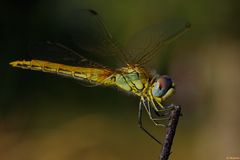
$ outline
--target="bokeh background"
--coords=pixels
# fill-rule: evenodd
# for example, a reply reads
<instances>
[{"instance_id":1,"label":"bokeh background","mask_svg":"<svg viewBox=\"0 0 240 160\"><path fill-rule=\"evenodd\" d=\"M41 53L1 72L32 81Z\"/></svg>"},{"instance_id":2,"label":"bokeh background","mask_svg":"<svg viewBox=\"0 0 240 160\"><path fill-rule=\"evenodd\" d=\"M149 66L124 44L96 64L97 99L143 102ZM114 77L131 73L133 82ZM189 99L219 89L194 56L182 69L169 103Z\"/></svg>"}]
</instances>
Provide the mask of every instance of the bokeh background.
<instances>
[{"instance_id":1,"label":"bokeh background","mask_svg":"<svg viewBox=\"0 0 240 160\"><path fill-rule=\"evenodd\" d=\"M28 48L29 39L40 39L51 40L53 34L58 34L58 27L55 23L56 19L61 20L64 12L76 9L89 8L97 10L101 15L112 34L120 43L124 43L136 32L151 24L173 18L183 18L191 22L192 28L186 34L162 51L172 56L155 57L165 65L165 69L174 80L177 85L177 91L171 102L181 105L183 109L183 116L180 120L172 150L171 158L180 160L193 159L198 160L207 159L226 159L230 157L240 157L240 111L239 107L240 83L240 23L239 19L240 13L240 3L236 0L221 1L215 0L210 1L206 0L190 1L171 0L163 1L150 0L146 1L128 0L117 1L109 0L100 1L96 0L81 1L73 0L64 1L60 0L37 0L13 1L0 1L0 52L0 71L1 75L0 82L0 160L96 160L118 160L129 159L153 160L158 159L161 147L155 142L144 134L137 126L137 118L138 98L110 88L100 87L84 87L76 81L48 74L11 68L8 63L13 60L25 58ZM164 136L164 129L155 127L146 116L144 124L154 135L160 139ZM155 62L154 69L161 70L162 65Z\"/></svg>"}]
</instances>

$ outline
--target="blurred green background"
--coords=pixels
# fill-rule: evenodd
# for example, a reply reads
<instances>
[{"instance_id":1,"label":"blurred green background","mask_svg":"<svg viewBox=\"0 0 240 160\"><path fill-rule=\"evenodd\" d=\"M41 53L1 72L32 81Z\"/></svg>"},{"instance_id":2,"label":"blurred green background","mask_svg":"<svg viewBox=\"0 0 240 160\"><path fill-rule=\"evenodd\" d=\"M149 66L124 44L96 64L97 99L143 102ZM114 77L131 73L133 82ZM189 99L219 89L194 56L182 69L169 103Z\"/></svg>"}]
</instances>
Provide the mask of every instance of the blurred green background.
<instances>
[{"instance_id":1,"label":"blurred green background","mask_svg":"<svg viewBox=\"0 0 240 160\"><path fill-rule=\"evenodd\" d=\"M177 91L171 102L181 105L183 109L183 116L180 120L174 142L171 157L180 160L193 159L197 160L208 159L225 159L230 156L235 157L240 157L240 124L239 100L240 90L240 23L239 19L240 13L240 3L236 0L220 1L214 0L210 1L204 0L193 1L187 0L150 0L146 1L128 0L117 1L111 0L81 0L54 0L50 1L42 0L27 0L23 1L0 1L0 8L0 45L1 56L0 65L0 160L91 160L100 159L109 160L132 159L151 160L158 159L161 146L144 134L137 126L137 118L138 98L110 88L100 87L84 87L74 80L59 77L54 75L11 68L8 64L11 60L22 59L26 56L29 39L40 39L51 40L51 34L57 34L58 27L54 20L61 20L64 13L75 9L90 8L97 10L101 15L112 34L120 43L124 43L136 32L151 24L173 18L185 18L192 24L192 29L162 52L171 53L170 57L155 57L167 66L168 73L174 80L177 86ZM164 134L164 129L155 127L146 116L144 124L155 136L161 139ZM160 70L161 64L156 63L153 69Z\"/></svg>"}]
</instances>

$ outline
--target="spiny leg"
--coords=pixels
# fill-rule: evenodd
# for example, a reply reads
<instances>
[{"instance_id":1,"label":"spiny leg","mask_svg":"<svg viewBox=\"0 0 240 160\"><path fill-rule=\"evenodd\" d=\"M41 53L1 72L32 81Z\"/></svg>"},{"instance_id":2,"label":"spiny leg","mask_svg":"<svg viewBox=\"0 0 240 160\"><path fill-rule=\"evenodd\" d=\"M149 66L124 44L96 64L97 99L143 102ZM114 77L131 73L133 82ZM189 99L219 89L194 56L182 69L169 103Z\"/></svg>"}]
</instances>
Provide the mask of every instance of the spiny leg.
<instances>
[{"instance_id":1,"label":"spiny leg","mask_svg":"<svg viewBox=\"0 0 240 160\"><path fill-rule=\"evenodd\" d=\"M165 107L159 102L157 100L151 99L150 101L155 110L154 111L156 115L157 113L158 117L166 117L166 119L169 118L171 112L174 107L174 105L172 104L166 107ZM162 119L160 118L156 118L152 120L158 120L158 121ZM159 105L161 108L158 108ZM157 104L154 103L156 102Z\"/></svg>"},{"instance_id":2,"label":"spiny leg","mask_svg":"<svg viewBox=\"0 0 240 160\"><path fill-rule=\"evenodd\" d=\"M150 101L152 105L155 109L157 112L161 112L170 111L173 109L173 105L167 106L169 107L164 107L161 103L156 100L155 100L152 98L151 97ZM157 105L155 103L156 101ZM158 108L159 105L160 108Z\"/></svg>"},{"instance_id":3,"label":"spiny leg","mask_svg":"<svg viewBox=\"0 0 240 160\"><path fill-rule=\"evenodd\" d=\"M154 109L154 108L150 106L150 112L149 110L150 115L149 116L150 118L156 126L159 126L166 127L166 125L159 122L160 121L168 120L169 118L169 116L167 115L162 116L158 114L159 113L155 110ZM155 114L155 116L153 116L153 111ZM159 117L156 117L157 116Z\"/></svg>"},{"instance_id":4,"label":"spiny leg","mask_svg":"<svg viewBox=\"0 0 240 160\"><path fill-rule=\"evenodd\" d=\"M161 109L158 110L158 112L164 111L163 112L167 111L171 111L174 107L174 105L172 104L168 106L163 106L160 102L156 101L158 105L161 105Z\"/></svg>"},{"instance_id":5,"label":"spiny leg","mask_svg":"<svg viewBox=\"0 0 240 160\"><path fill-rule=\"evenodd\" d=\"M143 104L147 111L150 117L151 117L151 116L150 112L153 107L156 115L157 113L158 116L162 116L158 113L168 111L169 109L164 110L166 109L158 109L155 104L154 101L151 101L150 98L146 97L146 99L142 98L141 99L143 103ZM147 105L146 107L146 103L147 101ZM151 102L151 106L150 104Z\"/></svg>"},{"instance_id":6,"label":"spiny leg","mask_svg":"<svg viewBox=\"0 0 240 160\"><path fill-rule=\"evenodd\" d=\"M158 143L162 145L162 143L158 140L149 132L143 127L142 122L142 101L140 100L139 104L138 119L138 124L141 129L149 136L153 139Z\"/></svg>"},{"instance_id":7,"label":"spiny leg","mask_svg":"<svg viewBox=\"0 0 240 160\"><path fill-rule=\"evenodd\" d=\"M146 102L144 98L142 96L141 99L142 102L141 102L144 106L149 116L151 116L150 111L150 107L151 107L149 103L149 100L147 98L147 106L145 102Z\"/></svg>"},{"instance_id":8,"label":"spiny leg","mask_svg":"<svg viewBox=\"0 0 240 160\"><path fill-rule=\"evenodd\" d=\"M141 99L142 103L144 106L150 118L156 126L160 126L165 127L167 126L161 123L158 123L158 121L161 121L169 119L169 116L168 115L164 115L162 116L155 110L152 109L156 109L150 105L150 101L151 102L149 98L145 99L142 97ZM158 117L155 116L154 118L152 112L153 112L154 110L154 112ZM147 101L147 106L146 104Z\"/></svg>"},{"instance_id":9,"label":"spiny leg","mask_svg":"<svg viewBox=\"0 0 240 160\"><path fill-rule=\"evenodd\" d=\"M150 119L155 121L168 120L169 120L169 115L158 116L158 117L152 115L152 113L150 113Z\"/></svg>"},{"instance_id":10,"label":"spiny leg","mask_svg":"<svg viewBox=\"0 0 240 160\"><path fill-rule=\"evenodd\" d=\"M153 100L149 100L151 104L152 105L148 108L153 108L156 115L160 116L158 117L162 116L166 116L167 114L165 113L167 113L169 114L170 113L171 109L167 108L165 109L164 107L160 109L158 108L157 107L154 101ZM164 115L161 115L162 112ZM150 105L149 102L148 105ZM168 113L168 111L170 112Z\"/></svg>"},{"instance_id":11,"label":"spiny leg","mask_svg":"<svg viewBox=\"0 0 240 160\"><path fill-rule=\"evenodd\" d=\"M151 98L152 99L147 100L150 101L152 106L153 106L156 111L161 110L159 109L158 109L154 102L155 101ZM160 106L163 110L164 107L161 105Z\"/></svg>"},{"instance_id":12,"label":"spiny leg","mask_svg":"<svg viewBox=\"0 0 240 160\"><path fill-rule=\"evenodd\" d=\"M167 126L166 122L165 121L169 120L169 117L164 117L166 118L158 118L160 119L153 118L149 118L153 121L154 125L159 126L166 128ZM165 123L162 122L163 120L164 122Z\"/></svg>"},{"instance_id":13,"label":"spiny leg","mask_svg":"<svg viewBox=\"0 0 240 160\"><path fill-rule=\"evenodd\" d=\"M145 98L147 98L147 102L148 100L151 104L155 109L155 110L159 112L168 110L172 110L174 105L167 106L167 107L162 104L161 101L162 103L162 98L156 98L155 96L155 99L149 90L148 96Z\"/></svg>"}]
</instances>

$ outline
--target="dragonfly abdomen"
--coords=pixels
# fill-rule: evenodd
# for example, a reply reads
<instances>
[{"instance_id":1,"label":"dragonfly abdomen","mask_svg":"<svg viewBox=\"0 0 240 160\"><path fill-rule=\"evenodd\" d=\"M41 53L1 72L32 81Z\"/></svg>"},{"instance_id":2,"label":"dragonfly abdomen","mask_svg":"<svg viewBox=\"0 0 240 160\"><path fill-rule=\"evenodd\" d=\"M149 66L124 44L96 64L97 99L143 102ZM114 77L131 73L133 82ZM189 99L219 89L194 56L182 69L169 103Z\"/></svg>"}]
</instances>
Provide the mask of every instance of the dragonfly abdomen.
<instances>
[{"instance_id":1,"label":"dragonfly abdomen","mask_svg":"<svg viewBox=\"0 0 240 160\"><path fill-rule=\"evenodd\" d=\"M10 63L13 67L17 67L25 69L40 71L45 72L62 75L63 76L70 77L76 79L83 80L94 83L98 83L108 85L112 85L113 82L108 78L114 73L111 70L103 68L89 68L72 66L56 63L40 60L33 60L27 61L23 60L21 61L14 61Z\"/></svg>"}]
</instances>

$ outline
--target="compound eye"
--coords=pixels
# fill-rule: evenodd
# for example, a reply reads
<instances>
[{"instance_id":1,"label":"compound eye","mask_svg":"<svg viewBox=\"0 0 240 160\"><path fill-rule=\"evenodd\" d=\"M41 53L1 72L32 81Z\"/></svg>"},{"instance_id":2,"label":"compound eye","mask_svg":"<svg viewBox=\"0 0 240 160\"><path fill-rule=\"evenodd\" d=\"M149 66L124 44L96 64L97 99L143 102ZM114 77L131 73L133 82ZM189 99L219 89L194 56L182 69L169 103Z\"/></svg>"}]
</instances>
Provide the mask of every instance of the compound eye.
<instances>
[{"instance_id":1,"label":"compound eye","mask_svg":"<svg viewBox=\"0 0 240 160\"><path fill-rule=\"evenodd\" d=\"M159 77L155 83L154 88L153 86L152 92L153 96L160 97L164 96L170 88L173 88L173 83L170 77L164 75L164 76Z\"/></svg>"}]
</instances>

